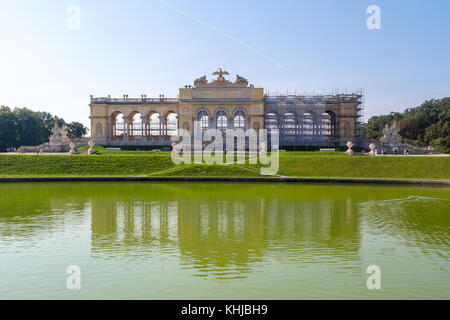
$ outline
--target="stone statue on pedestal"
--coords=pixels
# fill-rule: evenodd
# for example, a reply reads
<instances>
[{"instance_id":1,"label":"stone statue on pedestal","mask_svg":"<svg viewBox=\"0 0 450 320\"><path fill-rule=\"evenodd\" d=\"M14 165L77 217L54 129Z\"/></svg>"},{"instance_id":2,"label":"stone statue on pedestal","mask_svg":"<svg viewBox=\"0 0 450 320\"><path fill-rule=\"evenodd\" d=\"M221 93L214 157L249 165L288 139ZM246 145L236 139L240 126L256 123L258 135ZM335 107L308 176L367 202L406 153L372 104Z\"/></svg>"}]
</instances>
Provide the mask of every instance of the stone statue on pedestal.
<instances>
[{"instance_id":1,"label":"stone statue on pedestal","mask_svg":"<svg viewBox=\"0 0 450 320\"><path fill-rule=\"evenodd\" d=\"M71 149L69 153L73 155L73 154L77 154L77 152L75 150L76 144L72 142L69 144L70 149Z\"/></svg>"},{"instance_id":2,"label":"stone statue on pedestal","mask_svg":"<svg viewBox=\"0 0 450 320\"><path fill-rule=\"evenodd\" d=\"M349 155L352 156L354 155L354 151L352 150L353 144L351 141L348 141L346 145L348 148L349 149L345 152Z\"/></svg>"},{"instance_id":3,"label":"stone statue on pedestal","mask_svg":"<svg viewBox=\"0 0 450 320\"><path fill-rule=\"evenodd\" d=\"M70 142L70 140L68 136L68 130L66 126L67 125L63 125L63 127L62 127L60 132L61 136L61 143L64 144L69 144Z\"/></svg>"},{"instance_id":4,"label":"stone statue on pedestal","mask_svg":"<svg viewBox=\"0 0 450 320\"><path fill-rule=\"evenodd\" d=\"M402 145L402 138L399 134L400 130L396 121L390 128L388 124L387 123L383 131L383 136L380 140L381 143L388 145L391 147L398 147Z\"/></svg>"},{"instance_id":5,"label":"stone statue on pedestal","mask_svg":"<svg viewBox=\"0 0 450 320\"><path fill-rule=\"evenodd\" d=\"M68 136L68 130L66 126L64 124L62 128L55 124L55 125L52 129L52 133L49 139L48 146L44 148L46 152L66 152L68 151L70 147L69 145L71 141L70 140Z\"/></svg>"},{"instance_id":6,"label":"stone statue on pedestal","mask_svg":"<svg viewBox=\"0 0 450 320\"><path fill-rule=\"evenodd\" d=\"M56 123L55 125L52 129L52 133L49 139L49 143L52 145L60 144L61 142L61 127L60 129Z\"/></svg>"},{"instance_id":7,"label":"stone statue on pedestal","mask_svg":"<svg viewBox=\"0 0 450 320\"><path fill-rule=\"evenodd\" d=\"M371 151L369 153L370 156L374 156L376 155L375 151L376 147L375 144L371 143L373 144L370 144L369 148Z\"/></svg>"},{"instance_id":8,"label":"stone statue on pedestal","mask_svg":"<svg viewBox=\"0 0 450 320\"><path fill-rule=\"evenodd\" d=\"M262 142L262 144L261 142L259 146L260 148L260 156L266 156L267 154L267 147L266 143Z\"/></svg>"},{"instance_id":9,"label":"stone statue on pedestal","mask_svg":"<svg viewBox=\"0 0 450 320\"><path fill-rule=\"evenodd\" d=\"M92 140L90 140L88 144L90 148L89 147L88 153L89 155L97 153L96 152L96 151L93 147L95 146L95 142Z\"/></svg>"}]
</instances>

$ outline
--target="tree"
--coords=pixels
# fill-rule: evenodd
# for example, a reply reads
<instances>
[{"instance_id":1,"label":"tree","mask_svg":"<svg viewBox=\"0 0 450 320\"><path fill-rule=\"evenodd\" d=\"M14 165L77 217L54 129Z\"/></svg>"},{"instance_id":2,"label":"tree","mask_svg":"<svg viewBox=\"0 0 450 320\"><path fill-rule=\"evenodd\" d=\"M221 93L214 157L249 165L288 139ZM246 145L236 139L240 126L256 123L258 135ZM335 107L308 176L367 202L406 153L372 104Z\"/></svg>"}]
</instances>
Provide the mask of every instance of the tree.
<instances>
[{"instance_id":1,"label":"tree","mask_svg":"<svg viewBox=\"0 0 450 320\"><path fill-rule=\"evenodd\" d=\"M69 138L78 138L82 137L87 134L87 128L82 124L78 122L72 122L66 125L68 129L68 134Z\"/></svg>"},{"instance_id":2,"label":"tree","mask_svg":"<svg viewBox=\"0 0 450 320\"><path fill-rule=\"evenodd\" d=\"M36 146L48 140L47 131L44 126L43 120L39 118L36 113L31 110L24 108L16 108L13 112L16 117L17 125L17 138L21 145L28 146Z\"/></svg>"},{"instance_id":3,"label":"tree","mask_svg":"<svg viewBox=\"0 0 450 320\"><path fill-rule=\"evenodd\" d=\"M51 134L52 130L52 129L55 125L55 123L58 127L62 127L65 123L64 119L58 117L51 114L47 112L36 112L36 117L39 118L43 125L44 129L43 133L45 141L47 141Z\"/></svg>"},{"instance_id":4,"label":"tree","mask_svg":"<svg viewBox=\"0 0 450 320\"><path fill-rule=\"evenodd\" d=\"M16 108L13 110L5 106L0 106L0 151L6 151L7 148L25 146L36 146L48 141L53 127L57 125L61 127L66 124L65 120L46 112L36 112L26 108ZM67 124L69 137L73 138L85 136L88 130L83 124L76 122Z\"/></svg>"},{"instance_id":5,"label":"tree","mask_svg":"<svg viewBox=\"0 0 450 320\"><path fill-rule=\"evenodd\" d=\"M391 125L395 121L399 121L401 118L401 114L396 112L392 112L391 114L387 115L378 116L374 116L370 118L367 124L363 125L362 130L362 134L363 138L370 139L380 139L383 135L383 130L386 124Z\"/></svg>"},{"instance_id":6,"label":"tree","mask_svg":"<svg viewBox=\"0 0 450 320\"><path fill-rule=\"evenodd\" d=\"M400 131L400 134L403 138L413 140L417 139L418 136L422 133L421 129L419 125L419 121L416 119L409 119L403 118L405 119L401 119L398 123Z\"/></svg>"},{"instance_id":7,"label":"tree","mask_svg":"<svg viewBox=\"0 0 450 320\"><path fill-rule=\"evenodd\" d=\"M16 118L12 111L7 106L1 106L0 109L0 151L5 151L9 148L18 146L18 142L16 128Z\"/></svg>"},{"instance_id":8,"label":"tree","mask_svg":"<svg viewBox=\"0 0 450 320\"><path fill-rule=\"evenodd\" d=\"M376 116L372 117L362 128L362 137L368 139L379 139L382 135L383 128L386 124L391 125L394 121L398 122L401 136L410 142L420 146L425 146L430 145L438 147L438 150L448 152L450 149L450 97L446 98L426 101L419 106L414 108L408 108L402 113L392 113L388 115Z\"/></svg>"}]
</instances>

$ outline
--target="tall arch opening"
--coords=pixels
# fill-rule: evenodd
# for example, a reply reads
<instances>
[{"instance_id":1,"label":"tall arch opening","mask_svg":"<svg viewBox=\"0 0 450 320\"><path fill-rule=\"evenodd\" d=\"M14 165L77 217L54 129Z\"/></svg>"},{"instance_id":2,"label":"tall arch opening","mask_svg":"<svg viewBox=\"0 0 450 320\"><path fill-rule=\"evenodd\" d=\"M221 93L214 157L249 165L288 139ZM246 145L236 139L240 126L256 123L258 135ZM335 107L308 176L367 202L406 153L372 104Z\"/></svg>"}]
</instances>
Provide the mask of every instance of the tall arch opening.
<instances>
[{"instance_id":1,"label":"tall arch opening","mask_svg":"<svg viewBox=\"0 0 450 320\"><path fill-rule=\"evenodd\" d=\"M169 136L177 136L178 134L178 116L176 113L172 112L167 116L166 127L166 135Z\"/></svg>"},{"instance_id":2,"label":"tall arch opening","mask_svg":"<svg viewBox=\"0 0 450 320\"><path fill-rule=\"evenodd\" d=\"M141 114L138 112L132 112L129 116L129 129L130 139L138 138L142 136L143 134L143 123Z\"/></svg>"},{"instance_id":3,"label":"tall arch opening","mask_svg":"<svg viewBox=\"0 0 450 320\"><path fill-rule=\"evenodd\" d=\"M312 113L307 112L303 114L302 119L302 134L306 137L313 137L314 133L314 117Z\"/></svg>"},{"instance_id":4,"label":"tall arch opening","mask_svg":"<svg viewBox=\"0 0 450 320\"><path fill-rule=\"evenodd\" d=\"M149 115L148 128L148 132L149 136L153 137L160 136L160 117L158 113L151 113L153 114Z\"/></svg>"},{"instance_id":5,"label":"tall arch opening","mask_svg":"<svg viewBox=\"0 0 450 320\"><path fill-rule=\"evenodd\" d=\"M286 136L291 137L295 137L297 132L297 119L294 113L290 112L289 112L284 115L283 124L283 134Z\"/></svg>"},{"instance_id":6,"label":"tall arch opening","mask_svg":"<svg viewBox=\"0 0 450 320\"><path fill-rule=\"evenodd\" d=\"M240 110L238 111L236 111L234 117L234 129L241 129L245 130L246 128L246 115L244 111Z\"/></svg>"},{"instance_id":7,"label":"tall arch opening","mask_svg":"<svg viewBox=\"0 0 450 320\"><path fill-rule=\"evenodd\" d=\"M274 130L279 129L279 123L277 114L273 113L267 113L265 117L265 128L270 130Z\"/></svg>"},{"instance_id":8,"label":"tall arch opening","mask_svg":"<svg viewBox=\"0 0 450 320\"><path fill-rule=\"evenodd\" d=\"M227 113L223 110L219 110L216 114L216 129L222 133L222 137L226 135L226 131L228 124Z\"/></svg>"},{"instance_id":9,"label":"tall arch opening","mask_svg":"<svg viewBox=\"0 0 450 320\"><path fill-rule=\"evenodd\" d=\"M124 114L120 112L116 112L112 114L111 120L111 124L112 138L115 139L122 139L125 135L125 127Z\"/></svg>"},{"instance_id":10,"label":"tall arch opening","mask_svg":"<svg viewBox=\"0 0 450 320\"><path fill-rule=\"evenodd\" d=\"M199 124L200 130L203 136L209 128L209 116L207 111L203 109L197 112L197 116L196 118Z\"/></svg>"},{"instance_id":11,"label":"tall arch opening","mask_svg":"<svg viewBox=\"0 0 450 320\"><path fill-rule=\"evenodd\" d=\"M329 139L334 139L336 136L336 117L333 111L326 111L322 114L321 121L322 119L321 128L322 128L321 135L324 136Z\"/></svg>"}]
</instances>

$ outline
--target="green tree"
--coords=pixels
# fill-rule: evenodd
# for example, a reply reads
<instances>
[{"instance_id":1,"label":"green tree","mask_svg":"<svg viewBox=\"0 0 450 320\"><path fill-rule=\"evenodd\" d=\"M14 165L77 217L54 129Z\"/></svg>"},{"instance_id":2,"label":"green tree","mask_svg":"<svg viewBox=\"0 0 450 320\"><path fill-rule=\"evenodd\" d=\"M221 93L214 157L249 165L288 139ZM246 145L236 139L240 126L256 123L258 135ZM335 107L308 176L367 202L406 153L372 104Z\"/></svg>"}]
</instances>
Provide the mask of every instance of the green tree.
<instances>
[{"instance_id":1,"label":"green tree","mask_svg":"<svg viewBox=\"0 0 450 320\"><path fill-rule=\"evenodd\" d=\"M417 138L422 132L421 127L420 129L419 121L416 119L411 119L403 118L405 119L401 119L398 123L400 131L400 134L403 138L413 140L417 139Z\"/></svg>"},{"instance_id":2,"label":"green tree","mask_svg":"<svg viewBox=\"0 0 450 320\"><path fill-rule=\"evenodd\" d=\"M51 130L56 124L60 127L65 124L65 120L46 112L36 112L26 108L16 108L13 110L7 107L3 106L0 109L0 151L5 151L8 147L35 146L48 141L51 134ZM86 132L87 129L81 124L75 122L68 125L69 133L73 137L83 136Z\"/></svg>"},{"instance_id":3,"label":"green tree","mask_svg":"<svg viewBox=\"0 0 450 320\"><path fill-rule=\"evenodd\" d=\"M68 124L67 125L69 138L78 138L82 137L87 134L87 130L88 130L84 125L78 122L72 122Z\"/></svg>"},{"instance_id":4,"label":"green tree","mask_svg":"<svg viewBox=\"0 0 450 320\"><path fill-rule=\"evenodd\" d=\"M388 115L376 116L372 117L362 128L362 137L368 139L379 139L382 135L383 128L387 124L391 125L394 121L398 122L400 129L400 134L410 142L420 146L424 146L431 145L437 147L441 151L449 152L450 148L450 97L446 98L426 101L419 106L414 108L408 108L402 113L392 113Z\"/></svg>"},{"instance_id":5,"label":"green tree","mask_svg":"<svg viewBox=\"0 0 450 320\"><path fill-rule=\"evenodd\" d=\"M27 146L35 146L47 141L48 138L47 131L41 118L37 114L37 113L25 108L17 108L12 112L15 114L17 123L17 137L20 145Z\"/></svg>"},{"instance_id":6,"label":"green tree","mask_svg":"<svg viewBox=\"0 0 450 320\"><path fill-rule=\"evenodd\" d=\"M1 106L0 109L0 151L5 151L9 148L14 147L18 147L18 142L16 128L17 123L16 118L12 111L7 106Z\"/></svg>"},{"instance_id":7,"label":"green tree","mask_svg":"<svg viewBox=\"0 0 450 320\"><path fill-rule=\"evenodd\" d=\"M381 138L383 134L383 130L386 124L391 125L394 121L398 121L402 118L401 114L396 112L392 112L391 114L387 115L378 116L374 116L370 118L367 124L363 125L362 130L362 137L366 139L377 139L377 140Z\"/></svg>"}]
</instances>

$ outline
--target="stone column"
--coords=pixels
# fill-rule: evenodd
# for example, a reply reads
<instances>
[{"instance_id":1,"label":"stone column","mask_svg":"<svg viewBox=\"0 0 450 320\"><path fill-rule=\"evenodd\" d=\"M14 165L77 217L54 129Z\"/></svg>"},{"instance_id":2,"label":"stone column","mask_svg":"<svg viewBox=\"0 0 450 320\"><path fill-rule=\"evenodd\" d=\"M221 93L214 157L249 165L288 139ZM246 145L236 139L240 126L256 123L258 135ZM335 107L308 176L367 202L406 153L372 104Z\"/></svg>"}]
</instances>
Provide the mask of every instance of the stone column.
<instances>
[{"instance_id":1,"label":"stone column","mask_svg":"<svg viewBox=\"0 0 450 320\"><path fill-rule=\"evenodd\" d=\"M111 131L112 133L111 125L112 119L111 117L107 117L106 120L106 125L105 132L106 140L108 141L112 136Z\"/></svg>"},{"instance_id":2,"label":"stone column","mask_svg":"<svg viewBox=\"0 0 450 320\"><path fill-rule=\"evenodd\" d=\"M216 121L215 121L216 119L214 115L210 115L209 118L208 130L209 129L216 129Z\"/></svg>"},{"instance_id":3,"label":"stone column","mask_svg":"<svg viewBox=\"0 0 450 320\"><path fill-rule=\"evenodd\" d=\"M164 118L160 118L159 125L160 123L160 128L159 132L160 140L163 140L164 134Z\"/></svg>"},{"instance_id":4,"label":"stone column","mask_svg":"<svg viewBox=\"0 0 450 320\"><path fill-rule=\"evenodd\" d=\"M196 136L196 138L202 137L201 136L201 132L200 128L199 123L196 117L192 117L192 122L191 131L192 137Z\"/></svg>"},{"instance_id":5,"label":"stone column","mask_svg":"<svg viewBox=\"0 0 450 320\"><path fill-rule=\"evenodd\" d=\"M232 116L228 116L227 121L227 128L229 129L233 129L234 127L234 117Z\"/></svg>"},{"instance_id":6,"label":"stone column","mask_svg":"<svg viewBox=\"0 0 450 320\"><path fill-rule=\"evenodd\" d=\"M128 129L129 131L129 118L127 117L123 117L124 123L124 140L128 140L129 134Z\"/></svg>"},{"instance_id":7,"label":"stone column","mask_svg":"<svg viewBox=\"0 0 450 320\"><path fill-rule=\"evenodd\" d=\"M145 119L145 134L146 138L148 136L150 136L150 119L151 118L147 117Z\"/></svg>"},{"instance_id":8,"label":"stone column","mask_svg":"<svg viewBox=\"0 0 450 320\"><path fill-rule=\"evenodd\" d=\"M165 137L167 136L167 118L163 118L162 122L163 128L162 132L162 136Z\"/></svg>"},{"instance_id":9,"label":"stone column","mask_svg":"<svg viewBox=\"0 0 450 320\"><path fill-rule=\"evenodd\" d=\"M142 138L144 136L144 132L146 125L146 118L143 116L141 116L141 134Z\"/></svg>"}]
</instances>

